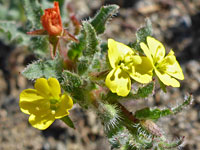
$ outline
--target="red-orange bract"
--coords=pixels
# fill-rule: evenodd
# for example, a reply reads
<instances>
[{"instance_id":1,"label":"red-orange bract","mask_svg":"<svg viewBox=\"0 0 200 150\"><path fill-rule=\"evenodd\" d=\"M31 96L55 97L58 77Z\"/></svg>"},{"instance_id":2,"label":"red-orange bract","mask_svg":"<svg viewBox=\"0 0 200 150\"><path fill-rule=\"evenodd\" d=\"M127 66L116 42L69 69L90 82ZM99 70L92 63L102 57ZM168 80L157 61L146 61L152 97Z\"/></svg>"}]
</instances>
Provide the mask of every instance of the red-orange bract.
<instances>
[{"instance_id":1,"label":"red-orange bract","mask_svg":"<svg viewBox=\"0 0 200 150\"><path fill-rule=\"evenodd\" d=\"M49 8L44 10L44 14L41 18L41 20L44 30L46 30L50 36L56 36L61 34L63 29L62 24L60 13L59 7L59 3L58 2L54 2L54 6L53 8Z\"/></svg>"}]
</instances>

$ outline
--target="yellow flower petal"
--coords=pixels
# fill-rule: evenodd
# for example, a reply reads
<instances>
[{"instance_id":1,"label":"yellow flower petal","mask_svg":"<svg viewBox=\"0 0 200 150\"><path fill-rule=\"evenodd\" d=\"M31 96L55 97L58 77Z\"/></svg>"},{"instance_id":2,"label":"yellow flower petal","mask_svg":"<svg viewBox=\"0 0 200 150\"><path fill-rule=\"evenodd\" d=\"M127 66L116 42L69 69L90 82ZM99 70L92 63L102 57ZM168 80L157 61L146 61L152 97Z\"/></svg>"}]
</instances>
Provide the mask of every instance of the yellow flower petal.
<instances>
[{"instance_id":1,"label":"yellow flower petal","mask_svg":"<svg viewBox=\"0 0 200 150\"><path fill-rule=\"evenodd\" d=\"M138 82L143 83L150 83L148 82L152 81L152 77L153 73L152 74L153 67L150 61L147 57L141 57L141 61L142 59L141 63L136 65L132 66L132 70L131 68L130 72L128 72L131 78L132 78Z\"/></svg>"},{"instance_id":2,"label":"yellow flower petal","mask_svg":"<svg viewBox=\"0 0 200 150\"><path fill-rule=\"evenodd\" d=\"M162 43L152 37L148 36L147 38L147 42L149 50L150 50L151 54L153 57L154 64L155 62L158 63L164 58L165 54L165 49Z\"/></svg>"},{"instance_id":3,"label":"yellow flower petal","mask_svg":"<svg viewBox=\"0 0 200 150\"><path fill-rule=\"evenodd\" d=\"M132 58L134 59L132 60L134 65L137 65L142 63L142 59L141 56L137 55L134 55Z\"/></svg>"},{"instance_id":4,"label":"yellow flower petal","mask_svg":"<svg viewBox=\"0 0 200 150\"><path fill-rule=\"evenodd\" d=\"M172 76L173 77L178 78L176 79L183 80L184 78L184 76L181 68L177 60L176 59L176 58L173 51L171 50L169 54L164 58L163 63L164 61L166 66L164 66L168 69L166 69L166 73Z\"/></svg>"},{"instance_id":5,"label":"yellow flower petal","mask_svg":"<svg viewBox=\"0 0 200 150\"><path fill-rule=\"evenodd\" d=\"M106 80L105 82L107 87L114 93L117 93L117 95L122 96L127 96L130 91L131 87L131 81L129 75L124 71L119 68L115 68L117 69L114 69L107 75Z\"/></svg>"},{"instance_id":6,"label":"yellow flower petal","mask_svg":"<svg viewBox=\"0 0 200 150\"><path fill-rule=\"evenodd\" d=\"M156 69L155 68L155 72L158 77L165 85L169 86L170 85L174 87L180 87L180 84L176 79L165 73L163 73L163 74Z\"/></svg>"},{"instance_id":7,"label":"yellow flower petal","mask_svg":"<svg viewBox=\"0 0 200 150\"><path fill-rule=\"evenodd\" d=\"M55 118L58 119L59 119L67 115L69 115L69 114L68 110L72 108L73 104L73 102L70 96L66 94L65 94L63 95L62 95L60 104L59 104L57 112L56 110Z\"/></svg>"},{"instance_id":8,"label":"yellow flower petal","mask_svg":"<svg viewBox=\"0 0 200 150\"><path fill-rule=\"evenodd\" d=\"M129 47L122 43L115 41L112 39L108 39L108 56L111 67L113 68L117 67L117 66L121 59L122 61L127 53L134 54L133 50Z\"/></svg>"},{"instance_id":9,"label":"yellow flower petal","mask_svg":"<svg viewBox=\"0 0 200 150\"><path fill-rule=\"evenodd\" d=\"M140 45L141 48L147 57L150 61L153 66L154 64L153 63L153 59L151 53L149 49L145 43L141 42Z\"/></svg>"},{"instance_id":10,"label":"yellow flower petal","mask_svg":"<svg viewBox=\"0 0 200 150\"><path fill-rule=\"evenodd\" d=\"M29 104L31 103L43 100L44 98L44 97L38 94L37 90L33 89L25 89L27 90L23 90L20 95L20 99L19 104L21 111L25 113L26 114L30 114L29 110L28 112L29 108L31 109L33 107ZM28 104L27 106L25 105Z\"/></svg>"},{"instance_id":11,"label":"yellow flower petal","mask_svg":"<svg viewBox=\"0 0 200 150\"><path fill-rule=\"evenodd\" d=\"M31 102L43 99L45 98L36 91L38 90L32 89L27 89L23 90L20 94L20 101L24 101Z\"/></svg>"},{"instance_id":12,"label":"yellow flower petal","mask_svg":"<svg viewBox=\"0 0 200 150\"><path fill-rule=\"evenodd\" d=\"M61 91L60 85L57 79L55 78L49 78L48 81L43 78L39 78L41 79L37 79L35 85L35 89L28 89L21 92L20 96L20 100L19 104L21 111L27 114L30 114L29 121L32 126L41 130L43 130L47 128L53 123L56 118L61 118L69 114L68 110L72 108L73 104L73 102L71 98L66 94L60 97Z\"/></svg>"},{"instance_id":13,"label":"yellow flower petal","mask_svg":"<svg viewBox=\"0 0 200 150\"><path fill-rule=\"evenodd\" d=\"M48 81L49 89L51 94L54 98L58 99L60 94L61 94L61 88L59 83L57 79L55 78L49 78Z\"/></svg>"},{"instance_id":14,"label":"yellow flower petal","mask_svg":"<svg viewBox=\"0 0 200 150\"><path fill-rule=\"evenodd\" d=\"M50 90L47 80L44 78L41 78L37 79L34 86L36 90L37 90L39 94L45 97L48 97L50 92Z\"/></svg>"},{"instance_id":15,"label":"yellow flower petal","mask_svg":"<svg viewBox=\"0 0 200 150\"><path fill-rule=\"evenodd\" d=\"M36 116L32 114L30 115L29 119L29 123L34 127L38 129L43 130L47 129L55 120L55 119L54 115L53 115L49 113L47 114L45 114L40 116Z\"/></svg>"},{"instance_id":16,"label":"yellow flower petal","mask_svg":"<svg viewBox=\"0 0 200 150\"><path fill-rule=\"evenodd\" d=\"M140 45L145 54L150 61L153 62L152 64L156 74L161 81L166 85L170 85L174 87L179 87L180 85L179 80L178 82L175 78L182 80L184 79L184 76L181 68L174 55L174 52L171 50L169 54L165 57L165 49L162 43L152 37L147 37L147 45L144 43L140 43ZM148 48L147 46L148 44Z\"/></svg>"},{"instance_id":17,"label":"yellow flower petal","mask_svg":"<svg viewBox=\"0 0 200 150\"><path fill-rule=\"evenodd\" d=\"M21 111L25 113L26 114L31 114L38 115L45 114L49 109L50 111L50 104L48 100L43 99L43 100L32 102L22 101L21 100L19 104Z\"/></svg>"}]
</instances>

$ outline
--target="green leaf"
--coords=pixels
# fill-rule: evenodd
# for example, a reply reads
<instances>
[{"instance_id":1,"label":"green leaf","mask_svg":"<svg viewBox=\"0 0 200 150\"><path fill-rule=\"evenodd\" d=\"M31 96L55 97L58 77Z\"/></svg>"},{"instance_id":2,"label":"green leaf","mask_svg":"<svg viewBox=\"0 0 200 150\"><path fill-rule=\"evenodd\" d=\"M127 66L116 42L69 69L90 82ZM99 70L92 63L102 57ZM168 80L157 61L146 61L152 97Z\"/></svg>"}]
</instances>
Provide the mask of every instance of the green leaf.
<instances>
[{"instance_id":1,"label":"green leaf","mask_svg":"<svg viewBox=\"0 0 200 150\"><path fill-rule=\"evenodd\" d=\"M69 116L66 116L60 119L65 123L65 124L74 129L76 129L72 121Z\"/></svg>"},{"instance_id":2,"label":"green leaf","mask_svg":"<svg viewBox=\"0 0 200 150\"><path fill-rule=\"evenodd\" d=\"M162 141L158 143L158 147L162 150L170 149L169 150L176 148L176 149L183 143L184 139L184 137L181 138L175 141L171 142L166 141Z\"/></svg>"},{"instance_id":3,"label":"green leaf","mask_svg":"<svg viewBox=\"0 0 200 150\"><path fill-rule=\"evenodd\" d=\"M109 143L111 144L111 149L118 148L122 147L119 145L123 145L127 143L129 139L130 134L128 133L127 129L121 126L121 127L115 129L115 131L107 132L104 133L107 135ZM127 138L124 138L125 137Z\"/></svg>"},{"instance_id":4,"label":"green leaf","mask_svg":"<svg viewBox=\"0 0 200 150\"><path fill-rule=\"evenodd\" d=\"M46 58L47 54L49 50L49 44L48 37L46 36L33 36L35 37L31 37L31 41L29 47L32 52L38 55L43 58Z\"/></svg>"},{"instance_id":5,"label":"green leaf","mask_svg":"<svg viewBox=\"0 0 200 150\"><path fill-rule=\"evenodd\" d=\"M75 91L82 85L82 81L78 75L74 73L72 73L69 71L65 71L67 70L63 71L62 75L63 79L62 85L63 89L70 93Z\"/></svg>"},{"instance_id":6,"label":"green leaf","mask_svg":"<svg viewBox=\"0 0 200 150\"><path fill-rule=\"evenodd\" d=\"M97 47L99 42L98 41L97 36L95 30L91 24L89 22L85 21L83 23L83 27L85 34L86 42L86 46L84 50L83 49L83 54L86 58L87 57L93 58L94 54L98 51L98 48Z\"/></svg>"},{"instance_id":7,"label":"green leaf","mask_svg":"<svg viewBox=\"0 0 200 150\"><path fill-rule=\"evenodd\" d=\"M138 43L143 42L147 43L146 42L146 37L148 36L152 36L153 32L152 28L152 24L150 20L148 19L146 19L146 25L143 27L137 30L136 35L136 36Z\"/></svg>"},{"instance_id":8,"label":"green leaf","mask_svg":"<svg viewBox=\"0 0 200 150\"><path fill-rule=\"evenodd\" d=\"M135 116L136 118L141 120L146 119L144 120L148 119L152 120L156 120L164 116L166 116L174 113L169 109L165 109L161 110L157 108L153 109L152 109L148 107L143 109L142 109L135 112Z\"/></svg>"},{"instance_id":9,"label":"green leaf","mask_svg":"<svg viewBox=\"0 0 200 150\"><path fill-rule=\"evenodd\" d=\"M180 112L186 107L192 104L193 100L192 95L189 95L188 97L184 99L183 103L178 105L177 107L173 108L172 109L173 114L176 114Z\"/></svg>"},{"instance_id":10,"label":"green leaf","mask_svg":"<svg viewBox=\"0 0 200 150\"><path fill-rule=\"evenodd\" d=\"M78 65L78 74L80 75L84 74L86 70L87 70L89 65L90 65L88 60L86 59L81 59L83 60L79 60Z\"/></svg>"},{"instance_id":11,"label":"green leaf","mask_svg":"<svg viewBox=\"0 0 200 150\"><path fill-rule=\"evenodd\" d=\"M0 0L0 20L13 20L17 22L23 22L25 21L25 17L23 9L23 6L21 0L16 1L10 0Z\"/></svg>"},{"instance_id":12,"label":"green leaf","mask_svg":"<svg viewBox=\"0 0 200 150\"><path fill-rule=\"evenodd\" d=\"M108 94L104 96L103 95L103 99L110 102L110 103L114 103L116 100L120 100L125 101L137 99L141 98L145 98L149 96L149 95L153 93L154 88L154 84L156 83L152 82L146 85L147 86L141 87L139 88L136 94L131 93L131 92L125 97L118 96L116 93L108 92Z\"/></svg>"},{"instance_id":13,"label":"green leaf","mask_svg":"<svg viewBox=\"0 0 200 150\"><path fill-rule=\"evenodd\" d=\"M5 42L14 43L18 44L21 43L22 45L26 45L30 38L25 34L24 33L19 31L17 25L17 23L13 21L0 21L0 32L3 33L1 36Z\"/></svg>"},{"instance_id":14,"label":"green leaf","mask_svg":"<svg viewBox=\"0 0 200 150\"><path fill-rule=\"evenodd\" d=\"M129 46L135 50L136 50L140 53L144 54L142 49L140 47L140 43L142 42L146 43L146 40L147 36L151 36L153 35L153 31L151 21L148 19L146 19L146 25L138 29L136 33L136 38L137 40L135 42L127 44L129 45Z\"/></svg>"},{"instance_id":15,"label":"green leaf","mask_svg":"<svg viewBox=\"0 0 200 150\"><path fill-rule=\"evenodd\" d=\"M94 28L96 30L97 34L102 34L105 30L105 26L107 22L109 19L110 18L117 13L117 12L119 8L119 6L117 5L107 5L109 6L105 6L101 7L100 11L98 12L94 18L90 20L90 22Z\"/></svg>"},{"instance_id":16,"label":"green leaf","mask_svg":"<svg viewBox=\"0 0 200 150\"><path fill-rule=\"evenodd\" d=\"M135 116L136 118L141 120L142 119L147 119L156 120L162 117L174 114L176 114L181 111L187 106L191 104L193 99L192 100L192 95L189 95L184 101L183 103L174 108L170 109L167 108L162 110L158 109L159 108L152 109L148 107L137 111L135 112Z\"/></svg>"},{"instance_id":17,"label":"green leaf","mask_svg":"<svg viewBox=\"0 0 200 150\"><path fill-rule=\"evenodd\" d=\"M103 6L93 19L90 19L89 22L85 21L83 25L83 29L78 38L79 42L79 43L72 42L72 43L69 47L68 55L70 59L74 60L81 56L81 55L84 49L85 50L84 54L94 54L94 52L96 52L96 44L98 44L98 41L96 35L100 34L104 32L106 23L108 19L116 13L119 7L120 6L114 5L110 5L106 6ZM95 47L94 49L91 48ZM89 37L89 39L86 38Z\"/></svg>"},{"instance_id":18,"label":"green leaf","mask_svg":"<svg viewBox=\"0 0 200 150\"><path fill-rule=\"evenodd\" d=\"M100 51L98 47L98 41L96 33L93 27L89 22L85 21L84 23L83 21L83 27L85 35L85 48L83 50L83 54L80 59L78 63L78 70L79 74L83 74L84 73L89 69L92 64L93 67L97 67L94 65L97 65L95 60L93 58L96 52Z\"/></svg>"},{"instance_id":19,"label":"green leaf","mask_svg":"<svg viewBox=\"0 0 200 150\"><path fill-rule=\"evenodd\" d=\"M160 87L164 93L167 93L166 86L159 78L158 79L160 86Z\"/></svg>"},{"instance_id":20,"label":"green leaf","mask_svg":"<svg viewBox=\"0 0 200 150\"><path fill-rule=\"evenodd\" d=\"M85 38L85 34L82 32L84 31L82 31L79 36L78 38L79 42L78 43L74 42L73 41L69 47L68 55L71 60L74 60L81 56L82 52L85 48L86 42Z\"/></svg>"},{"instance_id":21,"label":"green leaf","mask_svg":"<svg viewBox=\"0 0 200 150\"><path fill-rule=\"evenodd\" d=\"M59 78L60 75L62 70L62 63L60 59L58 57L57 59L51 60L40 60L33 63L29 65L23 70L22 75L23 75L27 78L31 80L31 79L35 79L43 77L47 78L52 77Z\"/></svg>"},{"instance_id":22,"label":"green leaf","mask_svg":"<svg viewBox=\"0 0 200 150\"><path fill-rule=\"evenodd\" d=\"M152 82L146 85L147 86L141 87L139 88L136 94L132 94L130 93L127 98L129 98L129 97L133 99L145 98L149 96L149 95L153 93L154 88L154 84L156 83Z\"/></svg>"},{"instance_id":23,"label":"green leaf","mask_svg":"<svg viewBox=\"0 0 200 150\"><path fill-rule=\"evenodd\" d=\"M23 0L24 9L25 11L28 22L28 29L35 28L33 29L38 29L42 28L42 26L40 20L41 17L43 13L43 10L41 6L38 1L39 0Z\"/></svg>"},{"instance_id":24,"label":"green leaf","mask_svg":"<svg viewBox=\"0 0 200 150\"><path fill-rule=\"evenodd\" d=\"M41 4L37 1L39 0L23 0L24 8L27 19L28 20L27 23L26 28L27 26L28 31L32 30L41 29L43 28L41 23L40 19L43 14L43 10ZM49 49L49 41L47 36L28 36L31 37L31 43L28 45L30 49L31 50L35 53L41 56L41 57L45 57L45 56Z\"/></svg>"}]
</instances>

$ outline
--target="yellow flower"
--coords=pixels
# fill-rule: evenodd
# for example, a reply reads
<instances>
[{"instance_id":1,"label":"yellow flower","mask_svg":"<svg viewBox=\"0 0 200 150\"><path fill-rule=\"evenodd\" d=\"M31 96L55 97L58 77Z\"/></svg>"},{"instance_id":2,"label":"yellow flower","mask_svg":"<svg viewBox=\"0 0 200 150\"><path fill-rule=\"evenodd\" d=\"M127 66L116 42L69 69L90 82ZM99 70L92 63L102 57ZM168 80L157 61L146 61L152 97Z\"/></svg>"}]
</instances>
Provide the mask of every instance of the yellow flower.
<instances>
[{"instance_id":1,"label":"yellow flower","mask_svg":"<svg viewBox=\"0 0 200 150\"><path fill-rule=\"evenodd\" d=\"M127 96L130 91L131 87L131 78L141 83L147 83L151 81L152 79L152 70L153 68L148 58L146 57L136 55L132 49L122 43L114 41L113 39L109 39L108 42L108 56L110 64L112 68L111 72L107 75L105 82L107 87L114 93L117 93L117 95L122 96Z\"/></svg>"},{"instance_id":2,"label":"yellow flower","mask_svg":"<svg viewBox=\"0 0 200 150\"><path fill-rule=\"evenodd\" d=\"M183 80L184 78L184 76L181 68L178 62L177 61L173 51L171 50L167 56L165 56L165 49L161 42L160 42L152 37L147 36L147 45L144 43L140 43L140 45L145 54L149 59L151 62L153 66L154 70L155 73L158 77L164 84L169 86L170 85L174 87L180 87L180 83L175 79Z\"/></svg>"},{"instance_id":3,"label":"yellow flower","mask_svg":"<svg viewBox=\"0 0 200 150\"><path fill-rule=\"evenodd\" d=\"M61 95L61 88L59 83L57 79L55 78L49 78L48 80L44 78L40 78L36 80L35 85L34 84L35 89L26 89L21 92L20 97L19 105L22 112L23 112L30 115L29 120L29 121L32 126L41 130L43 130L49 127L55 120L55 119L59 119L69 114L68 110L72 108L73 104L73 102L70 96L66 94Z\"/></svg>"}]
</instances>

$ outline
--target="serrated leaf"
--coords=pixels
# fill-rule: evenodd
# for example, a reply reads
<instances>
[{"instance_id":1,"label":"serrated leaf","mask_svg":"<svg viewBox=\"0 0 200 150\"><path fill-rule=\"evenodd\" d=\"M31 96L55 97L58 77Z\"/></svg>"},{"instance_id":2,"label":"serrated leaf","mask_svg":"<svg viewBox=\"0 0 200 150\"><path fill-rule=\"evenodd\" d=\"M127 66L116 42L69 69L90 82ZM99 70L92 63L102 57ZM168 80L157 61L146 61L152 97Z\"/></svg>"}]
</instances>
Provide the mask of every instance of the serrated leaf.
<instances>
[{"instance_id":1,"label":"serrated leaf","mask_svg":"<svg viewBox=\"0 0 200 150\"><path fill-rule=\"evenodd\" d=\"M99 57L95 58L94 57L91 67L93 71L94 69L98 71L101 71L99 70L101 66L101 62L100 61L102 60L98 59L98 58Z\"/></svg>"},{"instance_id":2,"label":"serrated leaf","mask_svg":"<svg viewBox=\"0 0 200 150\"><path fill-rule=\"evenodd\" d=\"M130 97L134 99L145 98L149 96L149 95L153 93L154 87L154 82L152 82L146 85L147 86L141 87L139 88L136 94L131 94L127 96Z\"/></svg>"},{"instance_id":3,"label":"serrated leaf","mask_svg":"<svg viewBox=\"0 0 200 150\"><path fill-rule=\"evenodd\" d=\"M40 60L33 63L29 65L23 70L22 75L23 75L30 80L33 79L35 79L43 77L47 78L51 77L60 78L58 77L62 69L62 62L58 60L60 59L55 59L53 60Z\"/></svg>"},{"instance_id":4,"label":"serrated leaf","mask_svg":"<svg viewBox=\"0 0 200 150\"><path fill-rule=\"evenodd\" d=\"M41 25L40 19L43 14L43 10L41 4L37 1L39 0L23 0L24 8L26 16L28 21L27 23L27 27L28 31L37 29L41 29L42 27L42 23ZM29 44L29 48L35 53L40 55L42 58L47 53L49 49L49 45L48 38L45 36L41 36L43 37L36 36L34 37L28 36L31 37L31 43Z\"/></svg>"},{"instance_id":5,"label":"serrated leaf","mask_svg":"<svg viewBox=\"0 0 200 150\"><path fill-rule=\"evenodd\" d=\"M119 7L116 5L110 5L108 6L103 6L93 19L92 19L84 25L85 31L83 31L83 29L78 38L79 42L79 43L72 42L72 43L69 48L68 54L69 58L73 60L76 59L81 56L82 53L85 48L88 47L90 48L92 53L94 53L92 47L95 46L96 42L98 42L97 38L95 36L104 32L105 28L105 25L108 19L116 13ZM87 37L85 36L91 37L95 37L95 39L93 39L95 44L90 45L90 42L87 42L86 44ZM90 54L90 51L86 50L86 54L88 51ZM90 30L93 32L86 32ZM93 28L91 26L92 24ZM94 50L96 50L95 48ZM90 39L91 41L91 38Z\"/></svg>"},{"instance_id":6,"label":"serrated leaf","mask_svg":"<svg viewBox=\"0 0 200 150\"><path fill-rule=\"evenodd\" d=\"M83 23L83 27L85 34L86 42L86 46L84 50L83 49L83 54L84 56L92 58L94 55L98 50L98 48L97 47L99 42L98 41L97 36L95 30L91 24L89 22L85 21Z\"/></svg>"},{"instance_id":7,"label":"serrated leaf","mask_svg":"<svg viewBox=\"0 0 200 150\"><path fill-rule=\"evenodd\" d=\"M31 28L38 29L42 28L42 26L40 22L40 19L43 13L43 10L41 6L38 1L39 0L23 0L24 9L26 14L27 19L29 24L27 25L29 25L28 29L33 29Z\"/></svg>"},{"instance_id":8,"label":"serrated leaf","mask_svg":"<svg viewBox=\"0 0 200 150\"><path fill-rule=\"evenodd\" d=\"M85 37L84 42L84 47L82 47L83 49L81 50L83 54L80 58L78 64L78 73L81 74L85 73L90 67L91 65L95 67L96 61L93 64L93 58L96 53L100 51L98 47L98 41L96 33L93 27L89 22L85 21L84 23L83 21L83 29ZM80 44L79 48L81 46Z\"/></svg>"},{"instance_id":9,"label":"serrated leaf","mask_svg":"<svg viewBox=\"0 0 200 150\"><path fill-rule=\"evenodd\" d=\"M141 120L142 119L147 119L156 120L162 117L170 115L176 114L184 109L184 108L192 103L192 97L190 94L184 101L183 103L178 105L177 107L170 109L167 108L162 110L158 109L159 108L152 109L148 107L137 111L135 112L135 116L136 118Z\"/></svg>"},{"instance_id":10,"label":"serrated leaf","mask_svg":"<svg viewBox=\"0 0 200 150\"><path fill-rule=\"evenodd\" d=\"M118 5L107 5L109 6L105 6L101 7L100 11L98 12L94 18L90 20L90 22L94 28L96 30L97 34L102 34L105 30L105 26L107 22L109 19L110 18L118 12L116 11L120 8L119 7Z\"/></svg>"},{"instance_id":11,"label":"serrated leaf","mask_svg":"<svg viewBox=\"0 0 200 150\"><path fill-rule=\"evenodd\" d=\"M153 33L151 21L148 19L146 19L146 25L143 27L137 30L136 35L137 40L140 44L140 42L145 42L146 44L146 37L148 36L152 36Z\"/></svg>"},{"instance_id":12,"label":"serrated leaf","mask_svg":"<svg viewBox=\"0 0 200 150\"><path fill-rule=\"evenodd\" d=\"M180 138L178 140L171 142L166 141L162 141L158 143L158 148L159 146L160 150L164 150L169 149L170 150L176 148L176 149L183 143L184 139L184 137Z\"/></svg>"},{"instance_id":13,"label":"serrated leaf","mask_svg":"<svg viewBox=\"0 0 200 150\"><path fill-rule=\"evenodd\" d=\"M49 46L48 37L46 36L34 36L36 37L31 37L31 41L29 47L32 52L38 55L43 58L45 58L47 54L47 53L49 50Z\"/></svg>"},{"instance_id":14,"label":"serrated leaf","mask_svg":"<svg viewBox=\"0 0 200 150\"><path fill-rule=\"evenodd\" d=\"M165 116L169 115L173 113L170 109L165 109L161 110L157 108L153 109L152 109L148 107L143 109L142 109L135 112L135 116L136 118L141 120L144 119L156 120L164 116Z\"/></svg>"},{"instance_id":15,"label":"serrated leaf","mask_svg":"<svg viewBox=\"0 0 200 150\"><path fill-rule=\"evenodd\" d=\"M75 127L72 121L69 116L66 116L60 119L65 123L65 124L74 129L75 129Z\"/></svg>"},{"instance_id":16,"label":"serrated leaf","mask_svg":"<svg viewBox=\"0 0 200 150\"><path fill-rule=\"evenodd\" d=\"M188 97L184 99L183 103L178 105L177 107L173 108L172 109L173 114L176 114L182 111L183 109L192 104L193 100L192 95L189 95Z\"/></svg>"},{"instance_id":17,"label":"serrated leaf","mask_svg":"<svg viewBox=\"0 0 200 150\"><path fill-rule=\"evenodd\" d=\"M84 74L86 70L87 70L89 65L89 61L86 59L82 59L84 60L79 60L78 65L78 74L80 75Z\"/></svg>"},{"instance_id":18,"label":"serrated leaf","mask_svg":"<svg viewBox=\"0 0 200 150\"><path fill-rule=\"evenodd\" d=\"M139 51L138 52L143 54L143 51L140 47L140 43L142 42L146 43L146 38L147 36L151 36L153 35L153 31L152 26L150 19L146 19L146 25L138 29L136 33L136 41L132 43L129 43L128 45L135 50Z\"/></svg>"},{"instance_id":19,"label":"serrated leaf","mask_svg":"<svg viewBox=\"0 0 200 150\"><path fill-rule=\"evenodd\" d=\"M139 88L136 94L131 93L131 92L125 97L118 96L116 93L108 92L108 94L104 97L102 98L110 102L111 103L115 102L117 100L122 100L122 102L125 101L137 99L141 98L145 98L149 96L149 95L153 93L154 88L154 84L156 83L152 82L146 85L147 86L141 87Z\"/></svg>"},{"instance_id":20,"label":"serrated leaf","mask_svg":"<svg viewBox=\"0 0 200 150\"><path fill-rule=\"evenodd\" d=\"M0 32L5 34L3 35L1 35L4 41L6 42L6 38L9 42L19 44L26 45L30 38L25 34L24 33L19 31L17 25L17 23L13 21L0 21Z\"/></svg>"},{"instance_id":21,"label":"serrated leaf","mask_svg":"<svg viewBox=\"0 0 200 150\"><path fill-rule=\"evenodd\" d=\"M74 73L72 73L68 71L63 71L62 75L63 79L62 86L64 89L65 90L68 92L70 92L70 93L75 91L82 85L82 81L78 75Z\"/></svg>"}]
</instances>

